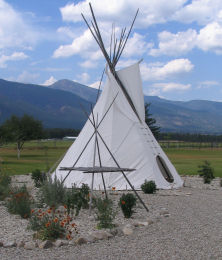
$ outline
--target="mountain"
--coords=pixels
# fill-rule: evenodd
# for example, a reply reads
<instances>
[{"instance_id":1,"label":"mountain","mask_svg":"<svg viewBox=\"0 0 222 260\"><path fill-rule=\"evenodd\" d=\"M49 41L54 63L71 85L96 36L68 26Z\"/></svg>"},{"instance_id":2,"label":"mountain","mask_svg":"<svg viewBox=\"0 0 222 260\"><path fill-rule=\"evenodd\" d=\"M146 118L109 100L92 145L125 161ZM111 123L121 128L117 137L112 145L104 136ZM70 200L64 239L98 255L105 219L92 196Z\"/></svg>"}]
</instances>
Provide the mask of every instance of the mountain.
<instances>
[{"instance_id":1,"label":"mountain","mask_svg":"<svg viewBox=\"0 0 222 260\"><path fill-rule=\"evenodd\" d=\"M0 124L2 123L13 114L21 116L25 113L29 114L42 121L45 127L73 128L80 129L86 121L86 118L81 108L80 107L80 103L88 112L90 108L90 103L86 100L72 93L65 91L52 89L45 87L37 85L12 82L4 80L0 80Z\"/></svg>"},{"instance_id":2,"label":"mountain","mask_svg":"<svg viewBox=\"0 0 222 260\"><path fill-rule=\"evenodd\" d=\"M89 112L91 103L95 102L97 95L97 90L75 82L67 80L61 80L47 87L37 85L12 82L4 80L0 80L0 124L2 123L13 114L20 116L25 113L29 114L42 121L45 127L72 128L80 129L86 121L86 117L80 106L80 104ZM185 102L181 101L172 101L153 96L144 96L145 102L151 103L150 112L157 121L157 125L161 126L161 130L167 132L180 132L201 133L222 134L222 102L218 102L201 100L194 100Z\"/></svg>"},{"instance_id":3,"label":"mountain","mask_svg":"<svg viewBox=\"0 0 222 260\"><path fill-rule=\"evenodd\" d=\"M92 88L74 81L63 79L64 80L60 80L49 86L49 88L62 90L67 91L73 93L90 102L95 103L97 98L97 93L98 93L97 89Z\"/></svg>"}]
</instances>

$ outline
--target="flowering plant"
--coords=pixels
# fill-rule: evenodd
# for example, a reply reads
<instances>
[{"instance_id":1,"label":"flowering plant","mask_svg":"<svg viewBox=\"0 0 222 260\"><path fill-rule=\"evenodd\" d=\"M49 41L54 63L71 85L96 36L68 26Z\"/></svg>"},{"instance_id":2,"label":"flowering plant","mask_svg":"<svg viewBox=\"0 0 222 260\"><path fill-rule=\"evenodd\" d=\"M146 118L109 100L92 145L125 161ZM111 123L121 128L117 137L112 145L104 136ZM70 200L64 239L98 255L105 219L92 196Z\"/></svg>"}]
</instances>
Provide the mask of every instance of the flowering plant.
<instances>
[{"instance_id":1,"label":"flowering plant","mask_svg":"<svg viewBox=\"0 0 222 260\"><path fill-rule=\"evenodd\" d=\"M56 210L52 207L45 210L37 209L39 210L31 210L31 217L29 223L29 229L36 231L35 238L37 238L43 240L54 240L58 238L65 238L69 240L73 238L73 233L78 233L76 224L74 223L72 218L67 212L67 207L65 204L64 207L65 209L62 215L59 210Z\"/></svg>"}]
</instances>

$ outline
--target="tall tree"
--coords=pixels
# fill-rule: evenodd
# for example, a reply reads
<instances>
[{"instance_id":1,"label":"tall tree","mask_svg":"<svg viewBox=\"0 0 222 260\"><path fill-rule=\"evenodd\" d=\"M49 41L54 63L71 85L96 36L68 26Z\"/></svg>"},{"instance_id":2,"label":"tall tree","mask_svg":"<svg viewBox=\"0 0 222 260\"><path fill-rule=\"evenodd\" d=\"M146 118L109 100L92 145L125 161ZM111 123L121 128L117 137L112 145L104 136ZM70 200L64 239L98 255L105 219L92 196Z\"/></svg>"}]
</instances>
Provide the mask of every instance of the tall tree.
<instances>
[{"instance_id":1,"label":"tall tree","mask_svg":"<svg viewBox=\"0 0 222 260\"><path fill-rule=\"evenodd\" d=\"M155 137L157 138L159 134L160 130L160 127L155 125L156 124L156 120L150 116L152 116L153 115L149 113L150 107L151 104L149 103L145 103L145 121L148 126L152 132Z\"/></svg>"},{"instance_id":2,"label":"tall tree","mask_svg":"<svg viewBox=\"0 0 222 260\"><path fill-rule=\"evenodd\" d=\"M0 131L2 136L1 138L6 142L16 142L17 146L17 154L18 160L20 157L20 153L25 141L37 139L42 138L43 134L43 130L41 121L34 119L32 116L26 115L20 118L12 114L11 118L6 121L1 127L1 131Z\"/></svg>"}]
</instances>

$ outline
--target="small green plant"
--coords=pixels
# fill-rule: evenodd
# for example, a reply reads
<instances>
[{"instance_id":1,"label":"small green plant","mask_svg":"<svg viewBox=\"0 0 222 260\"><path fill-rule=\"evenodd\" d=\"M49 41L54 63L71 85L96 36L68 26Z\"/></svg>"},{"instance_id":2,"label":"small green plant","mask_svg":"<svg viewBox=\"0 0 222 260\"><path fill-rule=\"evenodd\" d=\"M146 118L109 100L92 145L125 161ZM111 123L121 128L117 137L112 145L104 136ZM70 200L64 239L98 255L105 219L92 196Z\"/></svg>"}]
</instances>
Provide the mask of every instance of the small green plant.
<instances>
[{"instance_id":1,"label":"small green plant","mask_svg":"<svg viewBox=\"0 0 222 260\"><path fill-rule=\"evenodd\" d=\"M149 181L145 180L145 181L141 186L142 191L146 194L152 194L156 192L156 185L154 181Z\"/></svg>"},{"instance_id":2,"label":"small green plant","mask_svg":"<svg viewBox=\"0 0 222 260\"><path fill-rule=\"evenodd\" d=\"M222 177L220 180L220 185L222 188Z\"/></svg>"},{"instance_id":3,"label":"small green plant","mask_svg":"<svg viewBox=\"0 0 222 260\"><path fill-rule=\"evenodd\" d=\"M56 178L56 175L53 181L51 177L48 178L48 180L44 181L43 185L40 187L39 194L40 203L44 203L51 207L56 207L60 205L64 205L65 203L66 195L67 191L62 182Z\"/></svg>"},{"instance_id":4,"label":"small green plant","mask_svg":"<svg viewBox=\"0 0 222 260\"><path fill-rule=\"evenodd\" d=\"M31 217L29 221L28 229L30 229L36 232L34 236L35 238L43 240L54 240L60 238L65 238L69 240L73 239L73 235L74 233L78 233L76 224L73 221L71 217L67 214L67 209L62 214L59 210L55 210L55 208L48 208L44 210L39 209L37 210L31 210Z\"/></svg>"},{"instance_id":5,"label":"small green plant","mask_svg":"<svg viewBox=\"0 0 222 260\"><path fill-rule=\"evenodd\" d=\"M104 228L110 228L110 229L114 227L113 221L116 215L113 209L113 203L111 199L94 198L93 202L96 209L97 219L99 221L97 225L97 226L99 229Z\"/></svg>"},{"instance_id":6,"label":"small green plant","mask_svg":"<svg viewBox=\"0 0 222 260\"><path fill-rule=\"evenodd\" d=\"M199 175L199 176L203 177L204 181L204 183L210 184L213 179L215 178L214 175L214 170L211 166L209 161L205 160L204 163L204 164L197 166L201 169L199 171L198 169Z\"/></svg>"},{"instance_id":7,"label":"small green plant","mask_svg":"<svg viewBox=\"0 0 222 260\"><path fill-rule=\"evenodd\" d=\"M38 169L37 169L33 171L31 177L34 181L36 187L38 188L42 186L43 184L47 179L46 173L41 171Z\"/></svg>"},{"instance_id":8,"label":"small green plant","mask_svg":"<svg viewBox=\"0 0 222 260\"><path fill-rule=\"evenodd\" d=\"M134 195L130 193L126 194L123 194L120 198L120 199L119 203L125 218L130 218L132 215L134 211L133 212L133 207L135 207L136 203L136 199L135 195Z\"/></svg>"},{"instance_id":9,"label":"small green plant","mask_svg":"<svg viewBox=\"0 0 222 260\"><path fill-rule=\"evenodd\" d=\"M3 200L9 195L10 189L11 178L8 175L1 171L1 167L0 170L0 200Z\"/></svg>"},{"instance_id":10,"label":"small green plant","mask_svg":"<svg viewBox=\"0 0 222 260\"><path fill-rule=\"evenodd\" d=\"M74 184L71 189L67 191L65 200L65 204L67 205L68 214L73 213L71 214L75 214L76 217L78 215L82 207L83 208L88 208L89 206L89 186L86 184L82 184L81 188L77 188Z\"/></svg>"},{"instance_id":11,"label":"small green plant","mask_svg":"<svg viewBox=\"0 0 222 260\"><path fill-rule=\"evenodd\" d=\"M9 197L6 204L7 207L9 212L13 214L17 214L21 216L23 218L29 218L30 216L32 201L31 197L28 192L26 187L25 185L21 187L16 187L11 190Z\"/></svg>"}]
</instances>

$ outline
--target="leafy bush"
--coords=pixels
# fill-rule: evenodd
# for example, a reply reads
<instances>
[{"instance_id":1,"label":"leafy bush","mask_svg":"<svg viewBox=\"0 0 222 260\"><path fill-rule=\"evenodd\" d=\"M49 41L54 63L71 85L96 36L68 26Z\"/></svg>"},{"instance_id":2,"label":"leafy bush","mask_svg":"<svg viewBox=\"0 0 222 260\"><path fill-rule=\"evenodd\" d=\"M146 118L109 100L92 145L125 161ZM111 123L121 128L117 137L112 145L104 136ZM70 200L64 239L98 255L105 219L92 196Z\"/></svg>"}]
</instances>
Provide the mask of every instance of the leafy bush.
<instances>
[{"instance_id":1,"label":"leafy bush","mask_svg":"<svg viewBox=\"0 0 222 260\"><path fill-rule=\"evenodd\" d=\"M77 216L78 215L81 208L88 208L89 204L89 186L86 184L82 184L82 187L80 188L76 188L78 187L74 186L69 190L67 191L65 201L65 205L67 205L68 214L72 213L71 212Z\"/></svg>"},{"instance_id":2,"label":"leafy bush","mask_svg":"<svg viewBox=\"0 0 222 260\"><path fill-rule=\"evenodd\" d=\"M96 225L99 229L104 228L113 228L114 226L113 221L116 215L113 209L113 204L112 200L108 199L96 198L93 201L94 205L96 208L97 220L100 222Z\"/></svg>"},{"instance_id":3,"label":"leafy bush","mask_svg":"<svg viewBox=\"0 0 222 260\"><path fill-rule=\"evenodd\" d=\"M17 187L13 188L11 192L8 200L6 204L7 207L9 212L13 214L17 214L21 216L23 218L29 218L30 216L32 200L30 195L29 194L25 185L21 187Z\"/></svg>"},{"instance_id":4,"label":"leafy bush","mask_svg":"<svg viewBox=\"0 0 222 260\"><path fill-rule=\"evenodd\" d=\"M123 194L120 198L120 199L119 203L125 218L130 218L132 216L133 212L133 207L135 207L136 203L136 199L135 195L129 193L127 194Z\"/></svg>"},{"instance_id":5,"label":"leafy bush","mask_svg":"<svg viewBox=\"0 0 222 260\"><path fill-rule=\"evenodd\" d=\"M47 177L45 172L42 172L38 169L37 169L33 171L31 177L34 181L36 187L38 187L38 188L42 186L45 180L46 182L47 178Z\"/></svg>"},{"instance_id":6,"label":"leafy bush","mask_svg":"<svg viewBox=\"0 0 222 260\"><path fill-rule=\"evenodd\" d=\"M67 213L67 211L64 211L63 216L59 210L55 210L55 208L49 208L45 210L44 211L40 209L38 210L32 210L28 228L37 232L34 236L35 238L43 240L54 240L60 238L65 238L69 240L73 239L73 232L77 233L77 228L76 224L72 221L72 219Z\"/></svg>"},{"instance_id":7,"label":"leafy bush","mask_svg":"<svg viewBox=\"0 0 222 260\"><path fill-rule=\"evenodd\" d=\"M156 192L156 185L154 181L149 181L145 180L145 181L141 186L142 191L146 194L152 194Z\"/></svg>"},{"instance_id":8,"label":"leafy bush","mask_svg":"<svg viewBox=\"0 0 222 260\"><path fill-rule=\"evenodd\" d=\"M56 207L60 205L64 205L65 203L66 195L67 191L62 182L63 181L58 180L55 175L55 177L53 181L51 177L50 177L46 180L40 188L39 193L40 201L41 203L45 203L49 206L52 207Z\"/></svg>"},{"instance_id":9,"label":"leafy bush","mask_svg":"<svg viewBox=\"0 0 222 260\"><path fill-rule=\"evenodd\" d=\"M204 181L204 183L210 184L212 180L212 179L216 178L214 176L214 170L210 165L210 163L206 160L205 160L203 165L201 165L197 166L201 169L199 171L198 169L199 175L199 176L203 177Z\"/></svg>"},{"instance_id":10,"label":"leafy bush","mask_svg":"<svg viewBox=\"0 0 222 260\"><path fill-rule=\"evenodd\" d=\"M11 178L6 174L1 171L1 168L0 171L0 200L3 200L9 195L10 189Z\"/></svg>"}]
</instances>

